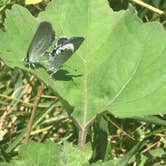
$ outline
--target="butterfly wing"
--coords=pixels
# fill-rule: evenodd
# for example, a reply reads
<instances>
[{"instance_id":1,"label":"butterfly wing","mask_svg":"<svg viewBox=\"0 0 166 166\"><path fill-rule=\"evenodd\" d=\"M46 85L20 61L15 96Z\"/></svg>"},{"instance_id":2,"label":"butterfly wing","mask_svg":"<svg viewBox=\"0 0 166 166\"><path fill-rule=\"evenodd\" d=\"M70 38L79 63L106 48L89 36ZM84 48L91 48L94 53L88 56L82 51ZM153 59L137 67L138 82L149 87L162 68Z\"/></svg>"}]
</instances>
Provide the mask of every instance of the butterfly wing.
<instances>
[{"instance_id":1,"label":"butterfly wing","mask_svg":"<svg viewBox=\"0 0 166 166\"><path fill-rule=\"evenodd\" d=\"M25 61L31 64L38 62L39 58L43 55L54 40L55 36L55 33L53 29L51 24L48 22L45 21L40 23L32 40L28 49L26 59L25 57Z\"/></svg>"},{"instance_id":2,"label":"butterfly wing","mask_svg":"<svg viewBox=\"0 0 166 166\"><path fill-rule=\"evenodd\" d=\"M78 49L84 40L84 37L71 37L68 41L68 43L72 43L74 46L74 52Z\"/></svg>"},{"instance_id":3,"label":"butterfly wing","mask_svg":"<svg viewBox=\"0 0 166 166\"><path fill-rule=\"evenodd\" d=\"M61 66L62 68L62 66L73 54L80 46L84 40L84 37L71 37L73 38L69 38L65 43L64 42L62 46L57 48L55 52L55 50L52 52L50 58L49 56L49 61L50 69L48 70L57 71Z\"/></svg>"}]
</instances>

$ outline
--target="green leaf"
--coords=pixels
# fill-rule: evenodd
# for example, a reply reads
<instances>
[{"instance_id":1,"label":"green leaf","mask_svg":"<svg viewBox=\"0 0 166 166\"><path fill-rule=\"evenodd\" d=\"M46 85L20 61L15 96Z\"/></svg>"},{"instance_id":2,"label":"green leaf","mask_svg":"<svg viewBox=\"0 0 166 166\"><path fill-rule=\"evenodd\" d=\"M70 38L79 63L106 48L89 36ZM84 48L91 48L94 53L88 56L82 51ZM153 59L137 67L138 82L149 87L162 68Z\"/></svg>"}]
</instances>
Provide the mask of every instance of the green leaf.
<instances>
[{"instance_id":1,"label":"green leaf","mask_svg":"<svg viewBox=\"0 0 166 166\"><path fill-rule=\"evenodd\" d=\"M109 161L104 161L106 162L99 161L95 163L92 164L92 166L117 166L116 163L116 161L115 160L111 160Z\"/></svg>"},{"instance_id":2,"label":"green leaf","mask_svg":"<svg viewBox=\"0 0 166 166\"><path fill-rule=\"evenodd\" d=\"M58 155L61 151L61 147L56 144L55 144L52 142L46 142L45 144L37 143L30 141L29 143L21 146L19 153L18 160L14 160L8 165L18 166L22 166L20 165L27 166L31 165L34 166L38 166L36 165L45 166L55 166L55 163L60 164L61 162L61 160Z\"/></svg>"},{"instance_id":3,"label":"green leaf","mask_svg":"<svg viewBox=\"0 0 166 166\"><path fill-rule=\"evenodd\" d=\"M62 102L67 104L68 109L70 105L74 107L73 115L80 123L84 124L91 119L97 114L108 109L114 115L122 118L127 117L150 115L162 113L166 113L166 104L165 100L166 88L165 84L166 78L166 70L165 65L166 59L165 55L166 47L164 43L166 43L166 34L162 26L158 23L142 23L138 17L129 11L113 12L109 7L107 0L103 1L99 0L92 1L72 0L57 0L51 2L46 9L46 11L42 12L37 19L31 16L27 10L19 6L15 5L12 10L7 12L5 25L6 29L5 33L1 32L1 36L0 47L1 47L0 56L10 67L17 67L31 72L37 76L53 89L55 93L59 96ZM38 23L44 20L50 21L56 30L58 37L63 35L70 36L84 36L85 40L78 50L63 67L68 73L64 74L61 70L59 73L61 77L57 80L50 79L47 73L43 68L35 69L35 71L27 69L21 60L25 57L27 49Z\"/></svg>"},{"instance_id":4,"label":"green leaf","mask_svg":"<svg viewBox=\"0 0 166 166\"><path fill-rule=\"evenodd\" d=\"M166 48L164 44L166 41L166 34L162 26L157 23L151 23L145 24L135 15L129 11L112 12L106 1L95 0L94 2L90 1L72 1L72 6L70 0L62 2L57 0L54 10L54 3L51 3L44 14L44 11L40 16L41 18L45 18L50 21L56 20L55 27L60 34L75 35L82 35L85 37L85 41L81 47L73 57L69 61L67 65L77 70L81 77L73 77L73 80L63 84L61 81L57 81L57 87L65 98L75 107L74 116L82 123L84 118L87 121L101 111L108 110L116 116L121 117L128 117L158 114L166 112L165 108L166 104L165 99L166 88L165 84L166 78L166 73L165 62L166 58L164 54ZM74 71L70 71L70 75L74 75Z\"/></svg>"},{"instance_id":5,"label":"green leaf","mask_svg":"<svg viewBox=\"0 0 166 166\"><path fill-rule=\"evenodd\" d=\"M103 117L99 117L95 123L93 124L93 128L94 132L92 144L93 153L92 155L91 162L96 162L98 160L106 160L108 157L107 152L106 154L107 150L107 146L109 146L108 143L108 121L106 121Z\"/></svg>"},{"instance_id":6,"label":"green leaf","mask_svg":"<svg viewBox=\"0 0 166 166\"><path fill-rule=\"evenodd\" d=\"M68 143L65 143L64 146L59 145L52 142L47 142L43 144L30 141L28 144L22 145L20 149L18 158L17 160L13 160L12 162L8 164L4 164L4 166L6 165L7 166L11 165L16 166L61 166L72 166L77 165L81 166L85 165L89 165L88 161L90 157L91 153L90 146L89 144L86 145L82 148L75 147L72 145Z\"/></svg>"},{"instance_id":7,"label":"green leaf","mask_svg":"<svg viewBox=\"0 0 166 166\"><path fill-rule=\"evenodd\" d=\"M84 147L80 148L72 145L73 144L65 143L63 147L63 158L65 162L64 161L64 165L70 166L74 166L76 165L80 166L89 165L89 160L91 156L91 148L90 144L86 144Z\"/></svg>"},{"instance_id":8,"label":"green leaf","mask_svg":"<svg viewBox=\"0 0 166 166\"><path fill-rule=\"evenodd\" d=\"M6 152L6 153L10 153L21 141L25 135L26 134L26 130L28 129L24 129L15 139L10 145L7 149Z\"/></svg>"},{"instance_id":9,"label":"green leaf","mask_svg":"<svg viewBox=\"0 0 166 166\"><path fill-rule=\"evenodd\" d=\"M155 124L157 125L166 126L166 121L158 117L154 116L146 116L144 117L134 117L134 119L141 121L142 121Z\"/></svg>"},{"instance_id":10,"label":"green leaf","mask_svg":"<svg viewBox=\"0 0 166 166\"><path fill-rule=\"evenodd\" d=\"M29 143L22 146L20 150L19 159L23 161L26 161L24 162L28 164L26 165L31 165L31 163L35 166L35 165L39 165L43 166L45 165L54 166L56 161L58 163L62 162L61 161L60 157L58 157L58 155L61 151L61 147L56 144L52 142L47 142L44 144L33 142L29 142Z\"/></svg>"}]
</instances>

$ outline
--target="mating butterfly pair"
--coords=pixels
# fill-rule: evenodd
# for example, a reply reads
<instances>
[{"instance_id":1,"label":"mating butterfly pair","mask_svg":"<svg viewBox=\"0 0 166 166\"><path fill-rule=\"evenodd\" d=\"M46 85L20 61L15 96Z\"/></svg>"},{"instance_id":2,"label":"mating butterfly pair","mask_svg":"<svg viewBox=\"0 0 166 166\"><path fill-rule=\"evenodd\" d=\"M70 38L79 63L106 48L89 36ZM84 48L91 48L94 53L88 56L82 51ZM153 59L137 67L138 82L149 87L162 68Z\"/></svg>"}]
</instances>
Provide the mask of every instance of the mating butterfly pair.
<instances>
[{"instance_id":1,"label":"mating butterfly pair","mask_svg":"<svg viewBox=\"0 0 166 166\"><path fill-rule=\"evenodd\" d=\"M48 22L45 21L40 23L32 40L30 44L27 52L27 56L25 57L24 61L28 63L29 66L31 66L35 67L35 63L38 63L40 59L43 55L47 55L48 56L48 60L49 68L48 70L53 72L54 73L59 70L62 66L72 55L80 46L84 40L84 37L79 37L77 36L69 38L67 37L60 37L57 42L54 48L51 52L47 52L47 50L51 45L55 38L55 32L52 27L52 25Z\"/></svg>"}]
</instances>

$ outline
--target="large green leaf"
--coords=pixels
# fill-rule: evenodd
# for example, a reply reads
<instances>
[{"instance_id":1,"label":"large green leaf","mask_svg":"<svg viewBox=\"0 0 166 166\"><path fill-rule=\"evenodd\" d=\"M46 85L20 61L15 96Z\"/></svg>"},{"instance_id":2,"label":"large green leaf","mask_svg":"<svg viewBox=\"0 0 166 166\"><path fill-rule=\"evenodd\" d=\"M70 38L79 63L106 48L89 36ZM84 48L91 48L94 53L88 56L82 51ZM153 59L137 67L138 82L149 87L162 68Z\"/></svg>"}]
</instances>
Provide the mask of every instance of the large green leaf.
<instances>
[{"instance_id":1,"label":"large green leaf","mask_svg":"<svg viewBox=\"0 0 166 166\"><path fill-rule=\"evenodd\" d=\"M54 9L54 5L50 4L47 11L40 15L43 19L46 18L52 22L55 22L58 32L71 35L76 34L83 34L85 37L85 42L78 52L78 56L73 56L68 64L72 67L77 69L79 73L84 76L73 78L74 84L72 82L67 82L61 90L61 94L66 97L75 108L74 115L81 120L83 116L87 120L102 110L108 109L115 115L121 117L130 117L136 115L148 115L166 112L165 105L165 93L166 69L164 68L165 60L166 59L164 54L165 46L163 45L165 38L162 37L166 35L162 26L156 23L143 24L137 17L128 11L116 13L111 11L106 1L96 0L98 1L64 1L56 0L56 10ZM61 82L57 84L58 89L62 86Z\"/></svg>"},{"instance_id":2,"label":"large green leaf","mask_svg":"<svg viewBox=\"0 0 166 166\"><path fill-rule=\"evenodd\" d=\"M58 80L50 79L45 70L41 68L31 71L41 79L57 93L57 92L74 107L73 115L80 123L85 123L98 113L107 110L116 116L121 117L126 117L150 115L166 112L166 104L165 100L166 88L165 84L166 80L166 70L165 66L166 60L165 54L166 48L166 33L160 24L156 23L142 23L136 15L129 11L113 12L109 7L107 0L88 0L84 1L80 0L57 0L50 3L46 10L39 15L37 19L33 18L25 9L19 6L14 6L12 10L7 13L6 25L6 32L1 34L0 49L1 47L0 55L9 66L21 68L25 70L30 70L26 68L21 60L26 54L27 47L40 20L45 20L50 21L56 30L58 36L62 35L73 36L79 35L85 37L84 43L66 64L63 69L69 72L65 76L64 71L60 71L57 76Z\"/></svg>"}]
</instances>

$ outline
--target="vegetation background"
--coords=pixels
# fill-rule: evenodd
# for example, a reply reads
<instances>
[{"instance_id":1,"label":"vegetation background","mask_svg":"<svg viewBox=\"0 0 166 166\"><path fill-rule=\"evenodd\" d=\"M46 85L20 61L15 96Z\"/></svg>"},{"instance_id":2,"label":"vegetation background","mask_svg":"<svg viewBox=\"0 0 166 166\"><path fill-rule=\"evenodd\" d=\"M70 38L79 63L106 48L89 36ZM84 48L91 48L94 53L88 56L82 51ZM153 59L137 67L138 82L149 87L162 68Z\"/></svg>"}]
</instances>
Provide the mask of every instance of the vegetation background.
<instances>
[{"instance_id":1,"label":"vegetation background","mask_svg":"<svg viewBox=\"0 0 166 166\"><path fill-rule=\"evenodd\" d=\"M21 68L13 68L10 62L3 57L8 55L2 51L10 52L6 43L14 43L16 39L12 38L10 33L5 35L7 40L4 47L1 38L0 51L0 120L0 165L19 165L23 166L36 165L46 166L65 165L120 165L143 165L147 166L151 165L155 166L162 165L166 165L166 125L164 112L166 112L163 104L163 111L157 110L154 104L151 105L155 110L148 114L148 112L137 112L132 113L132 110L123 114L123 111L118 113L114 112L105 112L107 113L94 112L95 120L89 115L89 120L84 127L78 124L80 117L76 115L70 117L70 109L66 110L64 103L55 92L52 87L45 85L41 78ZM165 13L166 9L166 1L160 0L144 0L144 4L139 0L111 0L103 2L116 13L119 11L129 11L133 14L127 14L122 20L125 24L131 24L132 20L139 20L140 24L133 21L133 29L139 26L152 22L149 26L152 42L152 46L144 42L142 45L153 52L164 54L162 49L165 44L162 38L165 33L162 28L158 28L159 22L165 29L166 17ZM37 18L41 12L45 11L48 5L52 6L50 0L0 0L0 19L1 35L6 33L6 29L11 28L10 23L10 18L17 15L7 14L18 9L22 12L23 8L27 8L32 15ZM164 97L165 91L163 89L163 97L160 93L155 100L150 99L152 103L166 103ZM165 82L166 78L162 77L166 71L160 70L154 79L150 80L151 84L156 79ZM123 48L124 53L128 49L135 51L140 51L138 44ZM116 40L125 45L123 41L128 39L120 33ZM122 110L127 110L130 108L122 106ZM19 9L18 5L24 7ZM104 85L102 91L106 90ZM130 32L125 36L130 36ZM119 18L118 14L115 20ZM156 33L157 30L162 33ZM149 30L145 28L145 32ZM135 39L139 37L135 35ZM132 19L131 15L135 16ZM24 34L24 29L21 30ZM119 27L123 26L121 23Z\"/></svg>"}]
</instances>

